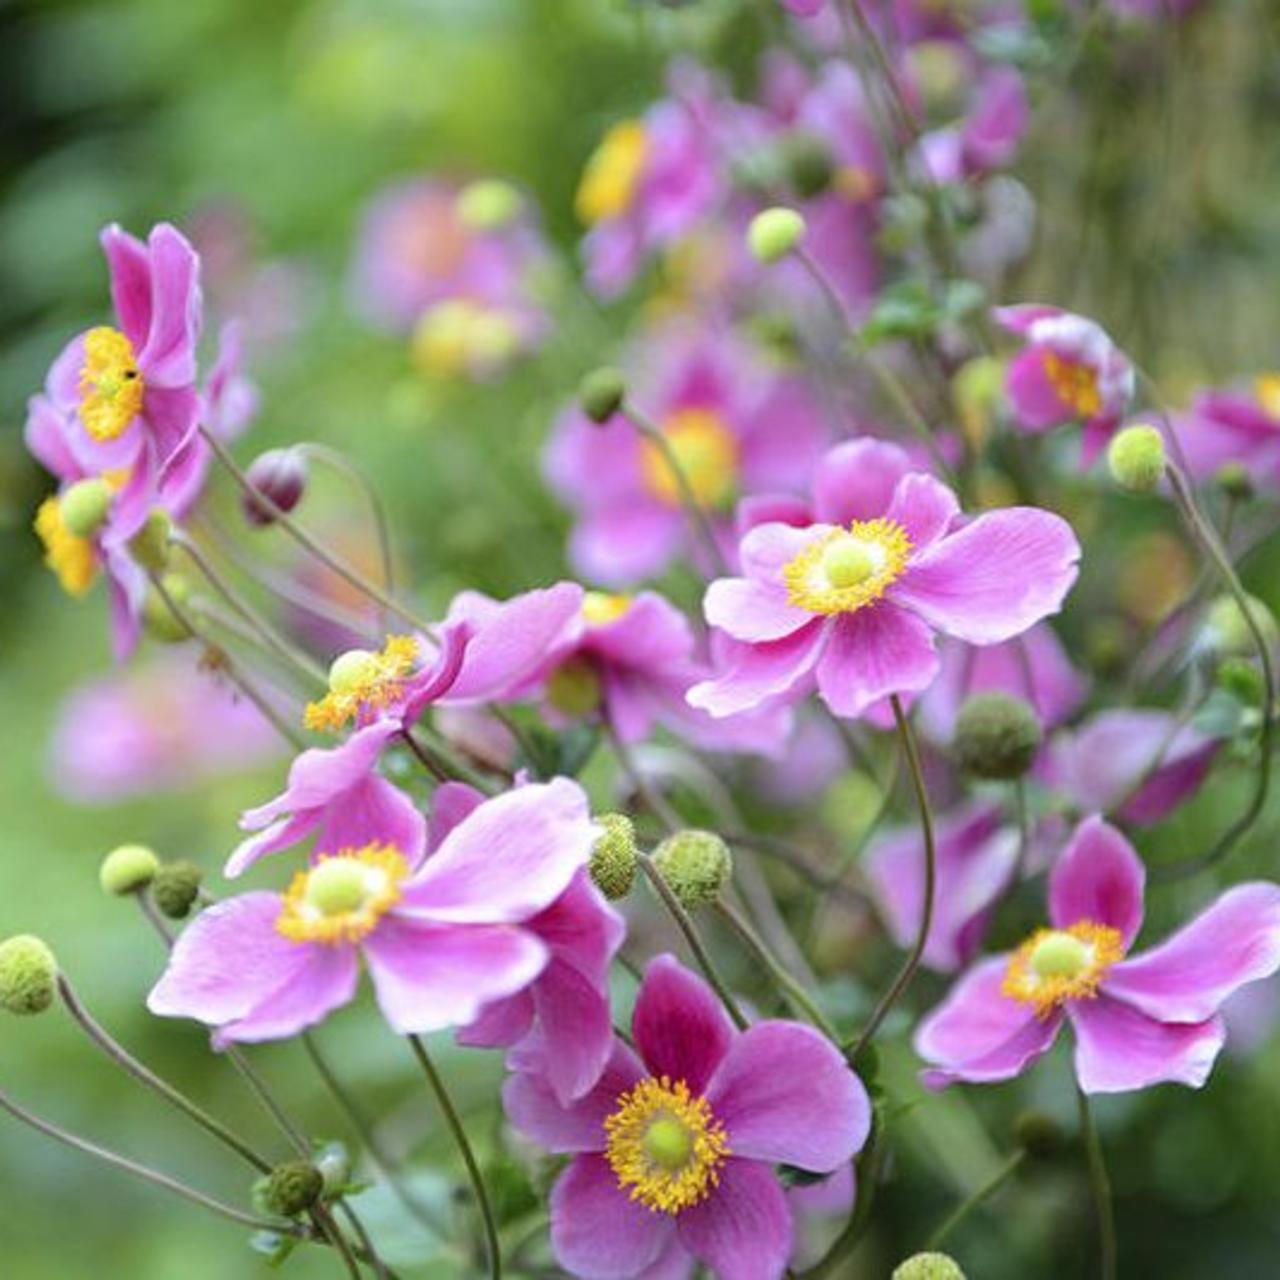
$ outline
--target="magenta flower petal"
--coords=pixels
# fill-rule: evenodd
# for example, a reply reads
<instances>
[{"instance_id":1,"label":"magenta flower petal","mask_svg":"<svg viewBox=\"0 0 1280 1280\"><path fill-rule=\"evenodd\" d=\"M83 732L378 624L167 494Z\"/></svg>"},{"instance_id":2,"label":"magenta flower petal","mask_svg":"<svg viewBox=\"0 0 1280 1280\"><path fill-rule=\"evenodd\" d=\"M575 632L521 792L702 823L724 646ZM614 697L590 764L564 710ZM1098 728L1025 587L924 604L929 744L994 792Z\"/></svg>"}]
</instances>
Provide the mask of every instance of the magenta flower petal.
<instances>
[{"instance_id":1,"label":"magenta flower petal","mask_svg":"<svg viewBox=\"0 0 1280 1280\"><path fill-rule=\"evenodd\" d=\"M547 948L528 931L509 925L443 926L422 925L393 914L383 919L362 944L380 1008L394 1030L402 1034L424 1033L471 1023L486 1003L512 995L536 979L547 962Z\"/></svg>"},{"instance_id":2,"label":"magenta flower petal","mask_svg":"<svg viewBox=\"0 0 1280 1280\"><path fill-rule=\"evenodd\" d=\"M548 1047L547 1077L558 1098L566 1103L590 1088L598 1079L611 1050L613 1032L609 997L570 964L553 959L534 986L533 995L541 1034Z\"/></svg>"},{"instance_id":3,"label":"magenta flower petal","mask_svg":"<svg viewBox=\"0 0 1280 1280\"><path fill-rule=\"evenodd\" d=\"M802 528L778 521L753 526L742 538L739 549L743 572L748 578L769 584L780 584L785 565L801 552L819 535L825 531L824 527L806 523Z\"/></svg>"},{"instance_id":4,"label":"magenta flower petal","mask_svg":"<svg viewBox=\"0 0 1280 1280\"><path fill-rule=\"evenodd\" d=\"M910 537L913 553L918 556L941 537L960 513L959 504L953 492L934 477L916 472L904 476L895 489L884 516L902 526Z\"/></svg>"},{"instance_id":5,"label":"magenta flower petal","mask_svg":"<svg viewBox=\"0 0 1280 1280\"><path fill-rule=\"evenodd\" d=\"M512 996L487 1005L476 1020L458 1032L456 1038L458 1043L469 1047L488 1048L504 1048L514 1044L530 1032L534 1024L535 1008L530 987Z\"/></svg>"},{"instance_id":6,"label":"magenta flower petal","mask_svg":"<svg viewBox=\"0 0 1280 1280\"><path fill-rule=\"evenodd\" d=\"M668 1243L674 1230L673 1219L630 1200L620 1188L611 1168L602 1156L587 1154L577 1156L554 1185L550 1199L552 1249L561 1267L583 1280L616 1280L620 1277L633 1277L654 1262Z\"/></svg>"},{"instance_id":7,"label":"magenta flower petal","mask_svg":"<svg viewBox=\"0 0 1280 1280\"><path fill-rule=\"evenodd\" d=\"M806 627L783 639L758 645L726 645L724 668L714 679L695 684L688 692L687 699L690 705L704 709L714 716L726 716L754 709L771 697L789 694L799 689L812 672L821 652L827 632L821 620L816 619Z\"/></svg>"},{"instance_id":8,"label":"magenta flower petal","mask_svg":"<svg viewBox=\"0 0 1280 1280\"><path fill-rule=\"evenodd\" d=\"M425 847L426 820L406 793L383 777L371 775L342 794L341 799L327 808L315 841L314 853L334 853L344 848L358 848L374 842L386 844L398 849L412 866L417 863Z\"/></svg>"},{"instance_id":9,"label":"magenta flower petal","mask_svg":"<svg viewBox=\"0 0 1280 1280\"><path fill-rule=\"evenodd\" d=\"M148 381L149 387L168 388L190 387L196 376L195 350L200 328L199 259L189 242L170 224L160 223L151 231L147 246L151 264L150 319L145 346L138 352L139 367Z\"/></svg>"},{"instance_id":10,"label":"magenta flower petal","mask_svg":"<svg viewBox=\"0 0 1280 1280\"><path fill-rule=\"evenodd\" d=\"M1080 1088L1086 1093L1125 1092L1168 1081L1199 1088L1206 1081L1226 1036L1220 1018L1194 1023L1162 1023L1127 1004L1101 994L1092 999L1071 1001L1068 1010L1076 1035L1075 1068Z\"/></svg>"},{"instance_id":11,"label":"magenta flower petal","mask_svg":"<svg viewBox=\"0 0 1280 1280\"><path fill-rule=\"evenodd\" d=\"M1049 380L1045 366L1043 349L1032 347L1021 352L1010 362L1006 375L1006 387L1016 418L1022 426L1031 431L1041 431L1070 421L1074 415L1072 408L1063 401Z\"/></svg>"},{"instance_id":12,"label":"magenta flower petal","mask_svg":"<svg viewBox=\"0 0 1280 1280\"><path fill-rule=\"evenodd\" d=\"M1010 639L1056 611L1076 578L1080 547L1072 528L1058 516L1032 508L1009 508L983 514L957 532L943 538L912 561L903 577L890 588L889 598L912 609L937 629L972 643L989 644Z\"/></svg>"},{"instance_id":13,"label":"magenta flower petal","mask_svg":"<svg viewBox=\"0 0 1280 1280\"><path fill-rule=\"evenodd\" d=\"M815 517L818 521L845 526L853 521L866 521L885 515L900 480L913 469L908 454L896 445L871 438L862 438L838 445L827 452L816 466L812 486Z\"/></svg>"},{"instance_id":14,"label":"magenta flower petal","mask_svg":"<svg viewBox=\"0 0 1280 1280\"><path fill-rule=\"evenodd\" d=\"M937 1068L924 1072L922 1078L928 1087L937 1088L956 1081L993 1082L1012 1078L1050 1048L1062 1023L1061 1015L1039 1020L1031 1006L1003 995L1001 991L1010 956L998 955L981 962L959 979L944 1002L923 1020L913 1041L918 1054Z\"/></svg>"},{"instance_id":15,"label":"magenta flower petal","mask_svg":"<svg viewBox=\"0 0 1280 1280\"><path fill-rule=\"evenodd\" d=\"M116 224L110 224L100 233L100 242L108 264L113 305L122 331L137 351L141 351L151 325L152 302L151 266L147 246Z\"/></svg>"},{"instance_id":16,"label":"magenta flower petal","mask_svg":"<svg viewBox=\"0 0 1280 1280\"><path fill-rule=\"evenodd\" d=\"M720 1277L736 1280L780 1280L793 1250L792 1214L776 1177L770 1169L753 1161L730 1158L723 1165L714 1195L682 1212L675 1221L681 1243Z\"/></svg>"},{"instance_id":17,"label":"magenta flower petal","mask_svg":"<svg viewBox=\"0 0 1280 1280\"><path fill-rule=\"evenodd\" d=\"M1065 928L1082 921L1090 921L1120 930L1127 948L1139 930L1142 922L1145 867L1121 832L1095 816L1080 824L1070 842L1054 864L1049 883L1049 916L1054 927Z\"/></svg>"},{"instance_id":18,"label":"magenta flower petal","mask_svg":"<svg viewBox=\"0 0 1280 1280\"><path fill-rule=\"evenodd\" d=\"M734 1029L713 990L668 955L660 955L648 965L633 1015L632 1028L635 1044L651 1074L685 1081L693 1094L702 1093L734 1041Z\"/></svg>"},{"instance_id":19,"label":"magenta flower petal","mask_svg":"<svg viewBox=\"0 0 1280 1280\"><path fill-rule=\"evenodd\" d=\"M436 850L451 831L484 802L485 797L482 792L467 784L455 782L447 782L437 787L432 796L428 824L427 847L430 852Z\"/></svg>"},{"instance_id":20,"label":"magenta flower petal","mask_svg":"<svg viewBox=\"0 0 1280 1280\"><path fill-rule=\"evenodd\" d=\"M1280 966L1280 887L1264 883L1250 883L1232 888L1162 944L1114 966L1106 975L1102 991L1161 1021L1185 1023L1202 1021L1217 1013L1226 999L1247 983L1271 976Z\"/></svg>"},{"instance_id":21,"label":"magenta flower petal","mask_svg":"<svg viewBox=\"0 0 1280 1280\"><path fill-rule=\"evenodd\" d=\"M708 622L737 640L745 642L767 642L784 639L807 625L813 618L813 614L790 603L783 586L749 578L729 578L713 581L707 589L704 600L704 612Z\"/></svg>"},{"instance_id":22,"label":"magenta flower petal","mask_svg":"<svg viewBox=\"0 0 1280 1280\"><path fill-rule=\"evenodd\" d=\"M726 1127L734 1155L771 1164L784 1163L824 1174L848 1163L865 1142L870 1128L871 1107L864 1087L837 1050L815 1030L792 1022L765 1021L751 1027L733 1042L707 1087L706 1097L716 1118Z\"/></svg>"},{"instance_id":23,"label":"magenta flower petal","mask_svg":"<svg viewBox=\"0 0 1280 1280\"><path fill-rule=\"evenodd\" d=\"M438 700L453 689L463 668L473 633L472 627L467 622L445 623L441 629L438 649L432 662L412 676L405 684L403 701L398 718L404 724L413 724L427 707Z\"/></svg>"},{"instance_id":24,"label":"magenta flower petal","mask_svg":"<svg viewBox=\"0 0 1280 1280\"><path fill-rule=\"evenodd\" d=\"M937 674L939 662L930 628L918 617L889 603L880 603L837 617L829 629L830 638L817 664L817 685L824 702L836 716L858 717L875 703L891 694L917 693L927 688Z\"/></svg>"}]
</instances>

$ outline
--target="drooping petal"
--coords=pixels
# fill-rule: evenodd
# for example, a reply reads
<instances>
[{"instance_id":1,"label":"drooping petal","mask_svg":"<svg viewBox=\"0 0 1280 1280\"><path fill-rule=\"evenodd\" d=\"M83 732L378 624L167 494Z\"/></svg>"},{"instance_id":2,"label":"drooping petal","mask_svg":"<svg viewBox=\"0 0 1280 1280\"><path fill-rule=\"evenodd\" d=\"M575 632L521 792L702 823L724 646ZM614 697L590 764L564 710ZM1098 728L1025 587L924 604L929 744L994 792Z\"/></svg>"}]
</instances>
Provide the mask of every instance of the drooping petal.
<instances>
[{"instance_id":1,"label":"drooping petal","mask_svg":"<svg viewBox=\"0 0 1280 1280\"><path fill-rule=\"evenodd\" d=\"M862 715L872 705L891 694L913 694L926 689L937 674L939 663L930 629L920 618L891 604L881 602L838 617L831 628L831 636L817 664L817 685L823 700L835 715L852 718Z\"/></svg>"},{"instance_id":2,"label":"drooping petal","mask_svg":"<svg viewBox=\"0 0 1280 1280\"><path fill-rule=\"evenodd\" d=\"M735 1039L707 1087L706 1096L714 1115L725 1126L734 1155L771 1164L784 1163L818 1173L830 1172L851 1160L864 1144L870 1129L871 1108L864 1086L829 1041L811 1028L792 1022L767 1021L756 1024Z\"/></svg>"},{"instance_id":3,"label":"drooping petal","mask_svg":"<svg viewBox=\"0 0 1280 1280\"><path fill-rule=\"evenodd\" d=\"M447 623L440 631L439 646L433 661L415 674L406 682L403 703L400 709L400 718L406 724L413 724L427 707L452 690L462 670L473 634L473 628L467 622Z\"/></svg>"},{"instance_id":4,"label":"drooping petal","mask_svg":"<svg viewBox=\"0 0 1280 1280\"><path fill-rule=\"evenodd\" d=\"M719 717L755 709L770 698L799 694L819 658L828 630L825 619L815 619L809 625L782 640L754 645L732 643L725 646L723 667L714 678L694 685L686 694L689 703Z\"/></svg>"},{"instance_id":5,"label":"drooping petal","mask_svg":"<svg viewBox=\"0 0 1280 1280\"><path fill-rule=\"evenodd\" d=\"M1128 947L1142 924L1145 868L1130 844L1120 832L1097 816L1080 824L1070 842L1058 858L1051 872L1049 890L1049 915L1054 927L1066 928L1083 920L1105 925L1120 931Z\"/></svg>"},{"instance_id":6,"label":"drooping petal","mask_svg":"<svg viewBox=\"0 0 1280 1280\"><path fill-rule=\"evenodd\" d=\"M693 1094L701 1094L734 1041L734 1030L716 995L708 986L669 955L659 955L648 965L633 1014L632 1029L636 1047L652 1075L685 1081Z\"/></svg>"},{"instance_id":7,"label":"drooping petal","mask_svg":"<svg viewBox=\"0 0 1280 1280\"><path fill-rule=\"evenodd\" d=\"M719 1185L704 1201L683 1211L676 1220L680 1242L719 1276L736 1280L781 1280L794 1244L791 1212L777 1178L767 1166L750 1160L729 1158L721 1168Z\"/></svg>"},{"instance_id":8,"label":"drooping petal","mask_svg":"<svg viewBox=\"0 0 1280 1280\"><path fill-rule=\"evenodd\" d=\"M1082 1091L1092 1094L1130 1091L1169 1081L1199 1088L1206 1080L1226 1037L1222 1022L1216 1017L1198 1023L1163 1023L1129 1005L1101 994L1092 999L1072 1001L1067 1005L1076 1036L1075 1070Z\"/></svg>"},{"instance_id":9,"label":"drooping petal","mask_svg":"<svg viewBox=\"0 0 1280 1280\"><path fill-rule=\"evenodd\" d=\"M1246 984L1273 975L1280 966L1280 887L1264 882L1236 886L1160 945L1114 966L1107 974L1102 987L1106 993L1163 1022L1200 1022L1218 1013L1225 1000Z\"/></svg>"},{"instance_id":10,"label":"drooping petal","mask_svg":"<svg viewBox=\"0 0 1280 1280\"><path fill-rule=\"evenodd\" d=\"M1056 515L1032 508L1008 508L983 514L960 530L943 537L910 563L904 576L889 589L888 598L915 611L938 630L975 644L991 644L1010 639L1057 611L1076 578L1080 546L1069 524Z\"/></svg>"},{"instance_id":11,"label":"drooping petal","mask_svg":"<svg viewBox=\"0 0 1280 1280\"><path fill-rule=\"evenodd\" d=\"M903 477L895 489L885 517L903 526L910 538L913 552L918 555L942 536L961 511L953 491L933 477L924 473L914 472Z\"/></svg>"},{"instance_id":12,"label":"drooping petal","mask_svg":"<svg viewBox=\"0 0 1280 1280\"><path fill-rule=\"evenodd\" d=\"M815 470L813 482L814 509L817 520L836 525L846 525L855 520L866 521L886 515L898 482L913 469L908 455L899 446L871 438L862 438L838 445L825 454Z\"/></svg>"}]
</instances>

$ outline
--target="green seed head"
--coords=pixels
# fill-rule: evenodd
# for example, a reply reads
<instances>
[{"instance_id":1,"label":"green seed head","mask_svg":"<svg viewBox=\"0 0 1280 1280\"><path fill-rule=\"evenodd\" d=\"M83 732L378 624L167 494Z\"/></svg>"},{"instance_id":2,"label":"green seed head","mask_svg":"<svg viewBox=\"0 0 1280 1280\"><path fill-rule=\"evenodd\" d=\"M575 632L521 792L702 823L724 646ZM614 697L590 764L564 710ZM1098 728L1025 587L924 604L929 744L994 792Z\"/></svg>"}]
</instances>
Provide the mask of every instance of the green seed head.
<instances>
[{"instance_id":1,"label":"green seed head","mask_svg":"<svg viewBox=\"0 0 1280 1280\"><path fill-rule=\"evenodd\" d=\"M1055 931L1050 933L1034 946L1029 962L1032 970L1039 978L1063 977L1072 978L1081 973L1089 963L1090 953L1088 945L1067 932Z\"/></svg>"},{"instance_id":2,"label":"green seed head","mask_svg":"<svg viewBox=\"0 0 1280 1280\"><path fill-rule=\"evenodd\" d=\"M611 902L621 899L629 894L634 884L637 870L637 851L634 826L628 817L619 813L606 813L595 819L605 833L595 842L588 864L589 875L596 886Z\"/></svg>"},{"instance_id":3,"label":"green seed head","mask_svg":"<svg viewBox=\"0 0 1280 1280\"><path fill-rule=\"evenodd\" d=\"M548 681L546 691L548 703L564 715L576 718L588 715L602 704L602 687L599 675L592 665L582 660L571 659L559 666Z\"/></svg>"},{"instance_id":4,"label":"green seed head","mask_svg":"<svg viewBox=\"0 0 1280 1280\"><path fill-rule=\"evenodd\" d=\"M1015 780L1029 769L1040 746L1042 735L1041 727L1035 712L1026 702L1003 693L992 692L975 695L965 703L957 717L953 748L956 760L962 770L976 777L993 780Z\"/></svg>"},{"instance_id":5,"label":"green seed head","mask_svg":"<svg viewBox=\"0 0 1280 1280\"><path fill-rule=\"evenodd\" d=\"M108 894L124 896L145 887L152 882L160 865L159 859L151 849L140 844L125 844L111 851L103 860L100 866L99 877L101 888Z\"/></svg>"},{"instance_id":6,"label":"green seed head","mask_svg":"<svg viewBox=\"0 0 1280 1280\"><path fill-rule=\"evenodd\" d=\"M1257 647L1245 613L1232 595L1219 596L1209 607L1206 622L1207 637L1213 649L1222 656L1249 657L1256 655ZM1253 596L1247 596L1248 613L1259 631L1269 651L1274 651L1280 638L1280 634L1275 617L1265 603Z\"/></svg>"},{"instance_id":7,"label":"green seed head","mask_svg":"<svg viewBox=\"0 0 1280 1280\"><path fill-rule=\"evenodd\" d=\"M328 675L328 684L331 692L339 695L355 692L372 678L376 672L377 664L377 655L365 649L353 649L340 654L331 664Z\"/></svg>"},{"instance_id":8,"label":"green seed head","mask_svg":"<svg viewBox=\"0 0 1280 1280\"><path fill-rule=\"evenodd\" d=\"M956 1262L948 1255L936 1252L926 1252L914 1255L903 1262L893 1271L891 1280L966 1280L965 1274Z\"/></svg>"},{"instance_id":9,"label":"green seed head","mask_svg":"<svg viewBox=\"0 0 1280 1280\"><path fill-rule=\"evenodd\" d=\"M141 567L152 573L163 573L168 564L170 543L172 532L172 522L168 514L159 507L151 511L139 532L130 540L129 548L134 558Z\"/></svg>"},{"instance_id":10,"label":"green seed head","mask_svg":"<svg viewBox=\"0 0 1280 1280\"><path fill-rule=\"evenodd\" d=\"M486 179L471 183L460 192L456 206L458 218L465 226L478 231L497 230L511 223L519 214L522 202L519 191L510 183L497 179Z\"/></svg>"},{"instance_id":11,"label":"green seed head","mask_svg":"<svg viewBox=\"0 0 1280 1280\"><path fill-rule=\"evenodd\" d=\"M840 589L857 586L874 575L877 565L871 550L864 542L850 535L844 535L833 540L822 553L822 568L828 581L833 588Z\"/></svg>"},{"instance_id":12,"label":"green seed head","mask_svg":"<svg viewBox=\"0 0 1280 1280\"><path fill-rule=\"evenodd\" d=\"M686 1127L670 1116L660 1116L650 1124L643 1138L643 1145L646 1155L663 1169L673 1172L682 1168L688 1161L693 1149L693 1139Z\"/></svg>"},{"instance_id":13,"label":"green seed head","mask_svg":"<svg viewBox=\"0 0 1280 1280\"><path fill-rule=\"evenodd\" d=\"M766 265L778 262L793 252L802 242L807 227L803 215L792 209L781 207L772 207L755 216L748 229L748 245L755 259Z\"/></svg>"},{"instance_id":14,"label":"green seed head","mask_svg":"<svg viewBox=\"0 0 1280 1280\"><path fill-rule=\"evenodd\" d=\"M324 1189L323 1173L309 1161L293 1161L276 1166L268 1177L262 1196L264 1204L272 1212L283 1217L295 1217L305 1212L316 1204Z\"/></svg>"},{"instance_id":15,"label":"green seed head","mask_svg":"<svg viewBox=\"0 0 1280 1280\"><path fill-rule=\"evenodd\" d=\"M1161 433L1155 427L1143 424L1126 427L1111 440L1107 453L1108 462L1113 479L1122 487L1134 492L1153 492L1164 471L1166 458L1164 442Z\"/></svg>"},{"instance_id":16,"label":"green seed head","mask_svg":"<svg viewBox=\"0 0 1280 1280\"><path fill-rule=\"evenodd\" d=\"M366 867L354 858L335 856L322 861L310 871L306 884L305 897L307 904L329 918L359 910L368 896L368 873Z\"/></svg>"},{"instance_id":17,"label":"green seed head","mask_svg":"<svg viewBox=\"0 0 1280 1280\"><path fill-rule=\"evenodd\" d=\"M154 878L151 889L152 897L158 908L166 917L173 919L185 919L198 896L203 877L201 869L191 861L175 861L161 866Z\"/></svg>"},{"instance_id":18,"label":"green seed head","mask_svg":"<svg viewBox=\"0 0 1280 1280\"><path fill-rule=\"evenodd\" d=\"M694 911L717 900L732 875L732 857L728 846L720 836L712 832L700 830L684 830L668 838L653 852L654 865L679 902L689 911Z\"/></svg>"},{"instance_id":19,"label":"green seed head","mask_svg":"<svg viewBox=\"0 0 1280 1280\"><path fill-rule=\"evenodd\" d=\"M17 935L0 944L0 1009L19 1016L29 1016L41 1013L50 1007L55 997L58 971L56 959L47 945L34 935Z\"/></svg>"}]
</instances>

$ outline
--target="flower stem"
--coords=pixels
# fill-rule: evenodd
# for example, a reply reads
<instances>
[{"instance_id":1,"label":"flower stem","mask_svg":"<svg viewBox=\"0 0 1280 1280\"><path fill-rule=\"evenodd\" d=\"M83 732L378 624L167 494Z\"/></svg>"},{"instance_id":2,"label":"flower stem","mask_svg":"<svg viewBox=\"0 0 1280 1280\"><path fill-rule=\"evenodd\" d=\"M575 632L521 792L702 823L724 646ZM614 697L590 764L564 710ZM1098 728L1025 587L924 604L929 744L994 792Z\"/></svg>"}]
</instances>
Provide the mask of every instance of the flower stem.
<instances>
[{"instance_id":1,"label":"flower stem","mask_svg":"<svg viewBox=\"0 0 1280 1280\"><path fill-rule=\"evenodd\" d=\"M942 1221L929 1237L924 1250L931 1251L939 1249L951 1232L972 1212L1003 1186L1025 1160L1026 1152L1020 1148L1009 1156L990 1178L967 1197Z\"/></svg>"},{"instance_id":2,"label":"flower stem","mask_svg":"<svg viewBox=\"0 0 1280 1280\"><path fill-rule=\"evenodd\" d=\"M931 809L916 742L897 694L889 696L896 725L918 805L925 855L923 899L919 931L911 950L894 980L873 1011L865 1027L846 1055L854 1066L862 1052L870 1043L885 1018L910 984L920 964L932 928L936 891L936 847Z\"/></svg>"},{"instance_id":3,"label":"flower stem","mask_svg":"<svg viewBox=\"0 0 1280 1280\"><path fill-rule=\"evenodd\" d=\"M1117 1245L1111 1189L1100 1141L1087 1094L1077 1087L1078 1108L1097 1220L1101 1255L1101 1280L1117 1280Z\"/></svg>"},{"instance_id":4,"label":"flower stem","mask_svg":"<svg viewBox=\"0 0 1280 1280\"><path fill-rule=\"evenodd\" d=\"M465 1164L481 1212L489 1259L489 1273L492 1280L500 1280L502 1273L502 1260L496 1222L482 1174L463 1125L445 1085L419 1036L411 1034L406 1037L426 1077Z\"/></svg>"}]
</instances>

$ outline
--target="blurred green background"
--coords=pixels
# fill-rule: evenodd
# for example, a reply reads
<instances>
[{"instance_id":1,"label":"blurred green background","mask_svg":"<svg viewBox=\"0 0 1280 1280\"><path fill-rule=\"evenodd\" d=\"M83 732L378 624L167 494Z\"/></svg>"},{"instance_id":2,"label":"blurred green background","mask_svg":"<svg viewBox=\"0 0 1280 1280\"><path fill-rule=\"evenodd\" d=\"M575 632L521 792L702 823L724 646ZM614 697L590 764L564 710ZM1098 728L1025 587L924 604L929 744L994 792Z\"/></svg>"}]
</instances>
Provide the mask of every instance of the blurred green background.
<instances>
[{"instance_id":1,"label":"blurred green background","mask_svg":"<svg viewBox=\"0 0 1280 1280\"><path fill-rule=\"evenodd\" d=\"M623 317L578 311L546 356L492 385L451 389L419 383L400 343L368 334L344 307L345 272L361 206L384 181L426 170L505 175L529 188L564 254L573 254L572 192L582 161L607 122L643 106L660 90L665 56L690 42L739 70L778 23L772 3L707 2L679 14L620 0L10 0L0 8L0 600L0 934L36 930L52 943L87 1003L129 1046L228 1118L268 1140L269 1128L226 1064L209 1059L200 1029L150 1020L141 999L160 968L160 949L130 905L105 899L95 885L98 858L119 841L140 840L214 870L232 844L237 812L274 792L281 767L114 806L72 807L51 788L47 741L67 689L109 665L102 594L71 603L41 569L29 519L48 482L21 449L22 406L68 335L102 316L106 294L97 230L114 219L132 230L233 212L257 261L289 264L302 296L299 329L252 363L265 397L249 450L303 437L343 447L378 483L425 607L435 609L463 584L507 594L561 574L564 519L537 483L536 452L566 388L616 346ZM1183 27L1092 45L1062 66L1048 57L1034 74L1040 114L1019 173L1042 203L1038 240L1017 292L1097 313L1174 394L1196 381L1276 366L1280 237L1280 14L1269 0L1217 4ZM1102 1106L1132 1276L1259 1278L1280 1275L1280 1057L1272 1044L1248 1062L1226 1062L1202 1097L1159 1092ZM228 1280L263 1271L237 1231L0 1120L0 1277L8 1279ZM0 1028L0 1085L62 1123L239 1202L245 1180L224 1154L111 1069L61 1017ZM1070 1204L1082 1191L1073 1170L1044 1173L963 1235L973 1278L1093 1275ZM973 1148L991 1156L966 1103L911 1117L871 1276L943 1212ZM322 1033L368 1107L390 1116L393 1135L432 1153L438 1127L403 1048L371 1018L351 1010ZM253 1055L318 1134L344 1135L295 1047ZM1181 851L1218 829L1239 792L1228 787L1175 821L1165 839ZM498 1065L473 1056L462 1073L464 1103L492 1101ZM330 1258L298 1256L288 1266L299 1277L338 1274ZM1031 1087L1059 1108L1062 1077L1042 1071ZM1250 564L1250 586L1278 603L1266 564ZM1253 837L1251 857L1264 866L1275 815ZM997 1127L1008 1123L1005 1099L974 1099ZM396 1261L432 1256L428 1242L409 1240Z\"/></svg>"}]
</instances>

